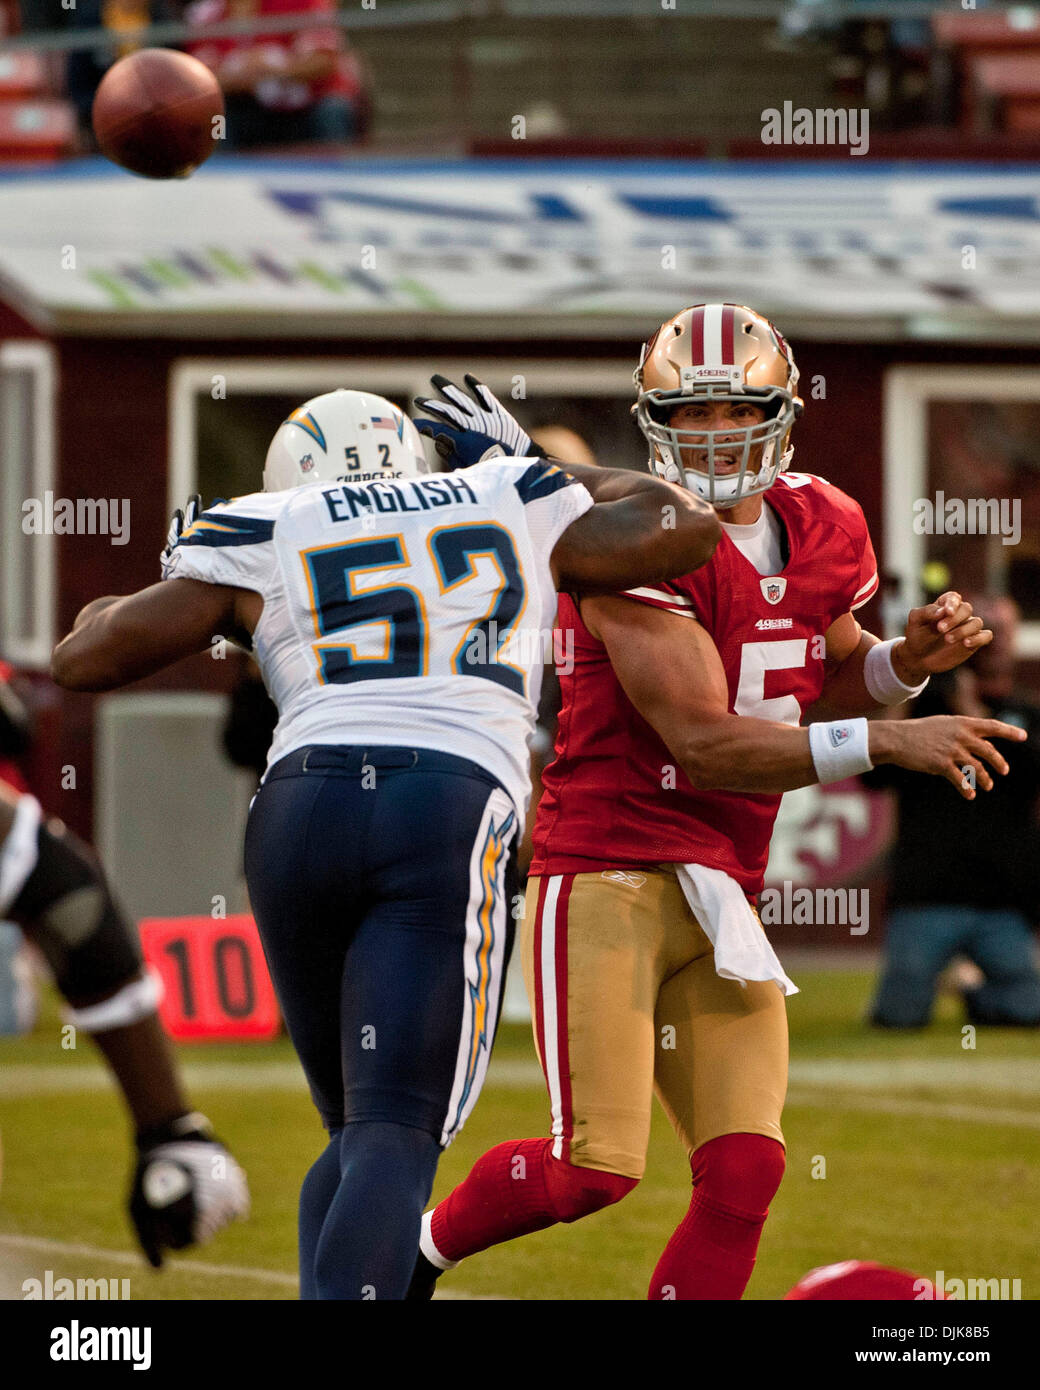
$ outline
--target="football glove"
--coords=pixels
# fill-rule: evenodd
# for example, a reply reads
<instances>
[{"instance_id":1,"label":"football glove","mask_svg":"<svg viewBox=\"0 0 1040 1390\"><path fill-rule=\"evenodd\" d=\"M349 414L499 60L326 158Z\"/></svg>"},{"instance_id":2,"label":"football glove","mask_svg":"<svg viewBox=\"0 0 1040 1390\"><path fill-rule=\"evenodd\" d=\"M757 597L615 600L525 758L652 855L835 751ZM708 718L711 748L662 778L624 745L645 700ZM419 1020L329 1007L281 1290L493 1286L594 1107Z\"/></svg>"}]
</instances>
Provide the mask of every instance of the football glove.
<instances>
[{"instance_id":1,"label":"football glove","mask_svg":"<svg viewBox=\"0 0 1040 1390\"><path fill-rule=\"evenodd\" d=\"M178 509L173 515L160 561L162 579L166 579L175 568L176 562L173 558L176 547L182 535L198 518L202 511L201 498L200 494L193 494L189 499L184 510Z\"/></svg>"},{"instance_id":2,"label":"football glove","mask_svg":"<svg viewBox=\"0 0 1040 1390\"><path fill-rule=\"evenodd\" d=\"M464 375L468 393L442 375L431 376L431 382L441 397L417 397L414 404L426 415L433 416L440 426L448 426L452 431L489 438L502 447L500 452L510 456L537 456L538 452L530 437L487 387L470 374ZM430 420L415 421L420 432L429 434ZM471 451L467 445L463 457ZM496 456L485 452L484 457ZM472 462L481 461L473 457Z\"/></svg>"},{"instance_id":3,"label":"football glove","mask_svg":"<svg viewBox=\"0 0 1040 1390\"><path fill-rule=\"evenodd\" d=\"M207 1241L236 1218L245 1218L249 1211L249 1194L245 1174L229 1151L214 1137L208 1120L196 1112L137 1136L137 1160L129 1201L129 1214L144 1254L154 1269L162 1266L164 1249L177 1250Z\"/></svg>"},{"instance_id":4,"label":"football glove","mask_svg":"<svg viewBox=\"0 0 1040 1390\"><path fill-rule=\"evenodd\" d=\"M435 419L416 418L413 422L421 434L431 439L444 471L467 468L495 457L503 457L507 454L504 446L489 435L473 430L464 430Z\"/></svg>"}]
</instances>

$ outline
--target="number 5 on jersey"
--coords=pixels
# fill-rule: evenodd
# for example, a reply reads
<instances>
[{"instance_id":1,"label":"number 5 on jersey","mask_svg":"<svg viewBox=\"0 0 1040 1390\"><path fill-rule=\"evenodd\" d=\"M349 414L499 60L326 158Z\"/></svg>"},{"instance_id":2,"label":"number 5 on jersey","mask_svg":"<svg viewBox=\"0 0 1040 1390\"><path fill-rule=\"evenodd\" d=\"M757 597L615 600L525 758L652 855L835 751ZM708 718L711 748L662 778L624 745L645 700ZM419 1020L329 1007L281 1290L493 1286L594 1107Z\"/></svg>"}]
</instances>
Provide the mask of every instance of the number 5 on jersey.
<instances>
[{"instance_id":1,"label":"number 5 on jersey","mask_svg":"<svg viewBox=\"0 0 1040 1390\"><path fill-rule=\"evenodd\" d=\"M796 726L800 723L802 712L798 699L792 694L765 697L765 676L768 671L800 670L805 666L808 644L805 638L743 643L742 647L737 693L733 711L739 715L755 717Z\"/></svg>"}]
</instances>

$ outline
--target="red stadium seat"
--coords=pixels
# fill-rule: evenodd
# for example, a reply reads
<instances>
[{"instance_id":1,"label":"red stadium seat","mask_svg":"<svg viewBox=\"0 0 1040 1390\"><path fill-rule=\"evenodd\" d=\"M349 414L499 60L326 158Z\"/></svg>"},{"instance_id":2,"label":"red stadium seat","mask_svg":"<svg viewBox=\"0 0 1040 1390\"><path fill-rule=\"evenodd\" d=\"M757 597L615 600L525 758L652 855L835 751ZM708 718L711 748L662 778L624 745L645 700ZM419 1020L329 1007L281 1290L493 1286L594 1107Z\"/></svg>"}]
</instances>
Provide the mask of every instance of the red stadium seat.
<instances>
[{"instance_id":1,"label":"red stadium seat","mask_svg":"<svg viewBox=\"0 0 1040 1390\"><path fill-rule=\"evenodd\" d=\"M44 96L48 94L49 84L46 67L42 59L34 53L0 53L0 101L16 98Z\"/></svg>"},{"instance_id":2,"label":"red stadium seat","mask_svg":"<svg viewBox=\"0 0 1040 1390\"><path fill-rule=\"evenodd\" d=\"M1040 15L1022 6L1012 18L1005 9L981 10L969 13L961 8L935 11L931 19L932 32L939 46L960 49L973 55L984 53L996 53L1033 47L1040 48Z\"/></svg>"},{"instance_id":3,"label":"red stadium seat","mask_svg":"<svg viewBox=\"0 0 1040 1390\"><path fill-rule=\"evenodd\" d=\"M979 56L971 61L971 75L980 114L1001 129L1013 132L1040 132L1040 50L1034 53Z\"/></svg>"},{"instance_id":4,"label":"red stadium seat","mask_svg":"<svg viewBox=\"0 0 1040 1390\"><path fill-rule=\"evenodd\" d=\"M72 152L75 146L76 122L74 111L70 104L60 99L0 101L0 159L7 163L26 163L54 161Z\"/></svg>"},{"instance_id":5,"label":"red stadium seat","mask_svg":"<svg viewBox=\"0 0 1040 1390\"><path fill-rule=\"evenodd\" d=\"M972 70L978 59L989 57L1009 59L1014 56L1040 53L1040 14L1023 6L1013 12L996 9L969 13L959 9L939 11L932 15L931 23L936 49L937 75L944 65L951 65L959 92L959 126L966 131L976 127L977 89L972 79Z\"/></svg>"}]
</instances>

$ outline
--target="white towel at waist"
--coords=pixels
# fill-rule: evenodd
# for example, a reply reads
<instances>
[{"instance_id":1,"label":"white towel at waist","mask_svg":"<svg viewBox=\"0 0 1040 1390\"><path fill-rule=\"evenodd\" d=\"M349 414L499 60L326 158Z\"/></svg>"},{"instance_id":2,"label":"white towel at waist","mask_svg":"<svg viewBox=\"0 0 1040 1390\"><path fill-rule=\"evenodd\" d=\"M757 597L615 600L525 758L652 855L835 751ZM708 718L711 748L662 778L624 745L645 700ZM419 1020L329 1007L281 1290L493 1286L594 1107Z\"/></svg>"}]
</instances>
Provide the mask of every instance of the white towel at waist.
<instances>
[{"instance_id":1,"label":"white towel at waist","mask_svg":"<svg viewBox=\"0 0 1040 1390\"><path fill-rule=\"evenodd\" d=\"M716 972L720 977L739 981L744 986L748 981L775 980L785 996L799 993L798 987L789 979L740 887L734 879L723 871L692 863L675 866L678 879L688 903L714 947Z\"/></svg>"}]
</instances>

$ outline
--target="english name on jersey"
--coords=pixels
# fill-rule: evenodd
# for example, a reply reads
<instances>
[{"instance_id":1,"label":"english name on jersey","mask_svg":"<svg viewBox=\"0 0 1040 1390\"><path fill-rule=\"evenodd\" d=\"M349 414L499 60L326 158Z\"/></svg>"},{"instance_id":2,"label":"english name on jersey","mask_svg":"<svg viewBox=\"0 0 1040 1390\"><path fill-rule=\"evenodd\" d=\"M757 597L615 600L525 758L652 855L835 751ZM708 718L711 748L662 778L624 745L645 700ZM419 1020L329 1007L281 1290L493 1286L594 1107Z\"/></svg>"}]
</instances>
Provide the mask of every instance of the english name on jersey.
<instances>
[{"instance_id":1,"label":"english name on jersey","mask_svg":"<svg viewBox=\"0 0 1040 1390\"><path fill-rule=\"evenodd\" d=\"M243 497L207 510L179 541L169 575L255 590L265 602L254 636L255 656L280 715L267 765L308 744L393 744L437 749L479 762L506 787L522 815L530 790L526 746L533 728L546 644L550 642L557 600L548 560L562 531L594 504L586 489L545 460L493 460L460 473L359 484L341 481Z\"/></svg>"}]
</instances>

